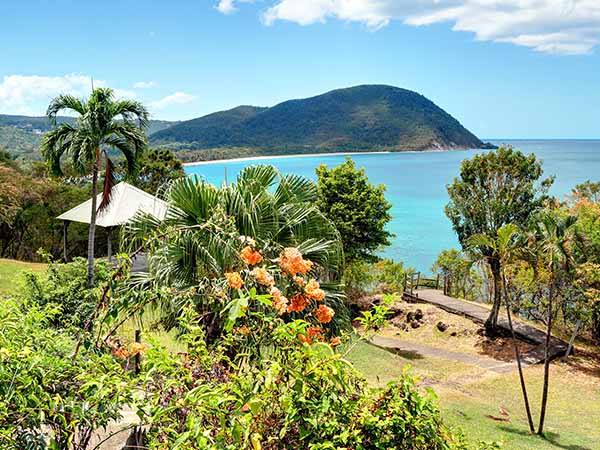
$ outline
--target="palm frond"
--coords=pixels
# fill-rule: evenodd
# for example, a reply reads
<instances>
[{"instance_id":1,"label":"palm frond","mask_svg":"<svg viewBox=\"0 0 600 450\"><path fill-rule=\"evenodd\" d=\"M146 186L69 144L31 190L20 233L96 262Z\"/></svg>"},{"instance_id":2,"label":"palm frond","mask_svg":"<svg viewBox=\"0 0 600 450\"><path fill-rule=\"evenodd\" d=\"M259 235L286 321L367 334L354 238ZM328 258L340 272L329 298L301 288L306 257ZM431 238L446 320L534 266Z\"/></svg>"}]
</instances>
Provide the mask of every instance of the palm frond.
<instances>
[{"instance_id":1,"label":"palm frond","mask_svg":"<svg viewBox=\"0 0 600 450\"><path fill-rule=\"evenodd\" d=\"M140 102L129 99L122 99L124 100L119 100L111 104L111 110L110 112L113 117L121 116L126 123L136 125L141 129L146 129L149 123L149 112L145 106Z\"/></svg>"},{"instance_id":2,"label":"palm frond","mask_svg":"<svg viewBox=\"0 0 600 450\"><path fill-rule=\"evenodd\" d=\"M86 101L69 94L64 94L58 96L51 101L47 109L46 114L53 125L56 125L58 113L62 111L69 111L77 113L82 116L87 112L87 106Z\"/></svg>"}]
</instances>

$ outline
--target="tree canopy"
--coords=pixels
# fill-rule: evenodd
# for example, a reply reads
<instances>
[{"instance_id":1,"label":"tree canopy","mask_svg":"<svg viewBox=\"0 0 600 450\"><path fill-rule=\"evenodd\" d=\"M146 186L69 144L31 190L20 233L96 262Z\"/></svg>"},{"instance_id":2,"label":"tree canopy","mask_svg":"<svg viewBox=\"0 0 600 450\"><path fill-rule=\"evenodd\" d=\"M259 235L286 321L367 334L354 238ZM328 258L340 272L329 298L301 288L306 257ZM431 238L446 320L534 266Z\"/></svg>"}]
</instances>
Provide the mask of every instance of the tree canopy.
<instances>
[{"instance_id":1,"label":"tree canopy","mask_svg":"<svg viewBox=\"0 0 600 450\"><path fill-rule=\"evenodd\" d=\"M511 223L517 226L524 226L536 212L542 209L547 199L547 192L553 181L553 178L542 179L543 172L541 163L533 154L528 156L509 147L502 147L497 150L479 154L462 162L459 176L447 187L450 200L445 210L464 249L470 249L469 240L476 235L484 235L494 240L500 228ZM489 328L495 328L501 299L500 284L500 274L501 262L494 246L480 245L476 251L487 260L494 279L494 305L487 323Z\"/></svg>"},{"instance_id":2,"label":"tree canopy","mask_svg":"<svg viewBox=\"0 0 600 450\"><path fill-rule=\"evenodd\" d=\"M390 245L390 238L394 236L386 230L386 225L392 219L389 211L392 206L385 198L385 185L376 186L370 183L364 169L357 169L354 163L349 157L344 163L330 170L325 164L318 167L316 171L318 178L318 207L335 225L341 235L345 257L347 261L362 259L376 260L375 251L381 247Z\"/></svg>"}]
</instances>

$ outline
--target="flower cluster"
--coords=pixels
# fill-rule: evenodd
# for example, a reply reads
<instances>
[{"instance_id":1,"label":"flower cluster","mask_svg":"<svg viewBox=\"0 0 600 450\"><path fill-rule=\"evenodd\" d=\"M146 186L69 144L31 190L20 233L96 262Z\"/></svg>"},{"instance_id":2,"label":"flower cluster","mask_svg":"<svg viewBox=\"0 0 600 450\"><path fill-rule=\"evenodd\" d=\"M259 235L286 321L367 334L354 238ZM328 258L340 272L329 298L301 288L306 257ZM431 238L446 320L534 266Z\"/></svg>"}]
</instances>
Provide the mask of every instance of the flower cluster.
<instances>
[{"instance_id":1,"label":"flower cluster","mask_svg":"<svg viewBox=\"0 0 600 450\"><path fill-rule=\"evenodd\" d=\"M320 325L329 324L333 319L335 312L332 308L322 303L327 295L317 280L308 275L314 266L313 262L304 258L302 254L297 248L289 247L284 249L277 259L267 260L255 247L255 241L244 240L245 245L240 252L239 257L245 263L247 268L238 272L228 272L224 274L230 288L239 290L246 286L249 290L251 286L264 289L271 297L271 304L274 311L280 316L288 314L294 314L293 319L302 318L314 324L308 327L305 333L299 333L298 338L301 342L310 343L317 341L325 341L326 330ZM277 266L260 265L266 261L275 262ZM339 344L339 338L334 338L331 342L334 346Z\"/></svg>"},{"instance_id":2,"label":"flower cluster","mask_svg":"<svg viewBox=\"0 0 600 450\"><path fill-rule=\"evenodd\" d=\"M310 271L313 265L311 261L303 258L303 256L297 248L290 247L285 249L279 259L279 263L282 270L293 277L299 273L304 275Z\"/></svg>"},{"instance_id":3,"label":"flower cluster","mask_svg":"<svg viewBox=\"0 0 600 450\"><path fill-rule=\"evenodd\" d=\"M246 246L241 250L240 257L249 265L255 265L260 263L263 259L262 255L258 251L254 250L251 246Z\"/></svg>"}]
</instances>

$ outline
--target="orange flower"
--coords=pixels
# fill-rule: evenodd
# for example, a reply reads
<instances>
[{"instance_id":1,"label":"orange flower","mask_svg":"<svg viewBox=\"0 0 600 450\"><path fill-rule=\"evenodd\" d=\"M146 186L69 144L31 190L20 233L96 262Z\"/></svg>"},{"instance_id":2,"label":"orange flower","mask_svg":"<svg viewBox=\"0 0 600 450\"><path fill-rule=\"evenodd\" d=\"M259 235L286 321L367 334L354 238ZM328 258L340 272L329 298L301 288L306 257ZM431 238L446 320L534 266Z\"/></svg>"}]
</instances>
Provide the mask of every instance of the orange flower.
<instances>
[{"instance_id":1,"label":"orange flower","mask_svg":"<svg viewBox=\"0 0 600 450\"><path fill-rule=\"evenodd\" d=\"M281 291L277 288L273 287L270 292L273 298L273 307L277 310L280 315L284 314L287 310L288 304L288 299L282 295Z\"/></svg>"},{"instance_id":2,"label":"orange flower","mask_svg":"<svg viewBox=\"0 0 600 450\"><path fill-rule=\"evenodd\" d=\"M273 285L275 281L273 276L269 274L267 270L266 269L257 267L258 268L253 269L252 274L253 277L261 284L269 287Z\"/></svg>"},{"instance_id":3,"label":"orange flower","mask_svg":"<svg viewBox=\"0 0 600 450\"><path fill-rule=\"evenodd\" d=\"M294 276L293 278L294 282L300 286L304 286L305 284L305 279L299 276Z\"/></svg>"},{"instance_id":4,"label":"orange flower","mask_svg":"<svg viewBox=\"0 0 600 450\"><path fill-rule=\"evenodd\" d=\"M298 337L299 340L303 343L310 345L312 344L312 342L311 338L303 334L299 334Z\"/></svg>"},{"instance_id":5,"label":"orange flower","mask_svg":"<svg viewBox=\"0 0 600 450\"><path fill-rule=\"evenodd\" d=\"M322 336L323 329L319 327L308 327L307 330L308 336L311 338L319 340L323 340L323 334Z\"/></svg>"},{"instance_id":6,"label":"orange flower","mask_svg":"<svg viewBox=\"0 0 600 450\"><path fill-rule=\"evenodd\" d=\"M337 346L341 344L341 340L340 337L336 337L338 336L334 337L333 337L330 342L333 347Z\"/></svg>"},{"instance_id":7,"label":"orange flower","mask_svg":"<svg viewBox=\"0 0 600 450\"><path fill-rule=\"evenodd\" d=\"M289 306L288 307L288 312L300 312L302 311L308 306L309 302L307 298L301 294L297 294L297 295L293 297Z\"/></svg>"},{"instance_id":8,"label":"orange flower","mask_svg":"<svg viewBox=\"0 0 600 450\"><path fill-rule=\"evenodd\" d=\"M308 273L311 269L313 265L311 261L303 259L302 255L297 248L285 248L282 254L279 259L279 262L282 269L290 275L294 276L298 273L304 274Z\"/></svg>"},{"instance_id":9,"label":"orange flower","mask_svg":"<svg viewBox=\"0 0 600 450\"><path fill-rule=\"evenodd\" d=\"M245 246L240 253L240 257L249 265L254 265L260 263L263 259L262 255L257 251L253 250L250 246Z\"/></svg>"},{"instance_id":10,"label":"orange flower","mask_svg":"<svg viewBox=\"0 0 600 450\"><path fill-rule=\"evenodd\" d=\"M315 313L315 315L317 319L320 323L327 323L331 322L332 319L335 314L334 310L326 305L320 304Z\"/></svg>"},{"instance_id":11,"label":"orange flower","mask_svg":"<svg viewBox=\"0 0 600 450\"><path fill-rule=\"evenodd\" d=\"M135 342L130 345L130 354L133 355L140 354L144 354L146 350L146 348L144 344L137 342Z\"/></svg>"},{"instance_id":12,"label":"orange flower","mask_svg":"<svg viewBox=\"0 0 600 450\"><path fill-rule=\"evenodd\" d=\"M125 349L121 347L114 347L112 351L113 356L124 359L128 358L130 356L129 352Z\"/></svg>"},{"instance_id":13,"label":"orange flower","mask_svg":"<svg viewBox=\"0 0 600 450\"><path fill-rule=\"evenodd\" d=\"M323 300L325 296L325 292L321 289L319 284L315 279L311 279L308 283L305 289L306 295L308 297L315 301L319 301Z\"/></svg>"},{"instance_id":14,"label":"orange flower","mask_svg":"<svg viewBox=\"0 0 600 450\"><path fill-rule=\"evenodd\" d=\"M234 289L240 289L243 285L244 283L239 273L237 272L229 272L224 274L227 279L229 286Z\"/></svg>"}]
</instances>

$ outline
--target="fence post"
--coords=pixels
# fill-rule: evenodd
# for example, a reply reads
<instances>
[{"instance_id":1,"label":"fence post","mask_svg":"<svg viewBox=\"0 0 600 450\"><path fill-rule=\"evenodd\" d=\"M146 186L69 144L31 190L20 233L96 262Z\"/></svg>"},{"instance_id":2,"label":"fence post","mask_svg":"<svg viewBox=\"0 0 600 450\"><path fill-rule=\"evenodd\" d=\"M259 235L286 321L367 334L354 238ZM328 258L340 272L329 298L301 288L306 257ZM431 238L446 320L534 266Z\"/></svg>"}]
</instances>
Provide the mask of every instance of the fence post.
<instances>
[{"instance_id":1,"label":"fence post","mask_svg":"<svg viewBox=\"0 0 600 450\"><path fill-rule=\"evenodd\" d=\"M438 290L439 290L439 284L440 278L440 274L438 273L436 278L436 282L435 289Z\"/></svg>"},{"instance_id":2,"label":"fence post","mask_svg":"<svg viewBox=\"0 0 600 450\"><path fill-rule=\"evenodd\" d=\"M138 351L134 357L134 371L137 376L140 372L141 355ZM135 342L137 343L141 343L141 332L138 328L135 331Z\"/></svg>"}]
</instances>

